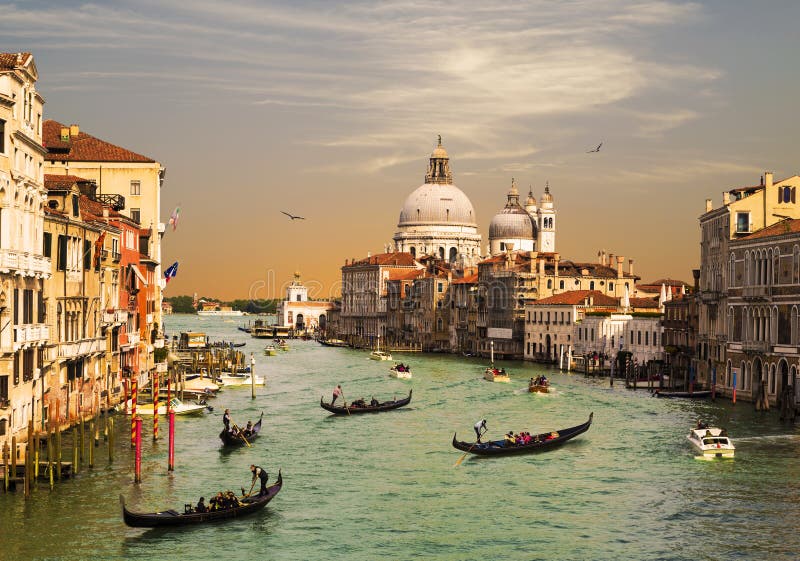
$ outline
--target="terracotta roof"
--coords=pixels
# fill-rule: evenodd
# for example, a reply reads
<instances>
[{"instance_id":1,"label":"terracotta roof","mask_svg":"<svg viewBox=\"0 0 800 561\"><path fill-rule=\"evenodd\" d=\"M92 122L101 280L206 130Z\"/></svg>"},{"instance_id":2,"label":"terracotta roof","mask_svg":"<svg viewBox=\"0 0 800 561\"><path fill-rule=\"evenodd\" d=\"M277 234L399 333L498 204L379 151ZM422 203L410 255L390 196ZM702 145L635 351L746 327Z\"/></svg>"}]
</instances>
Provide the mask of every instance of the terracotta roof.
<instances>
[{"instance_id":1,"label":"terracotta roof","mask_svg":"<svg viewBox=\"0 0 800 561\"><path fill-rule=\"evenodd\" d=\"M84 195L81 195L79 199L79 206L82 218L87 221L96 220L102 220L104 217L103 212L104 208L108 208L108 214L109 218L118 218L123 216L120 213L107 206Z\"/></svg>"},{"instance_id":2,"label":"terracotta roof","mask_svg":"<svg viewBox=\"0 0 800 561\"><path fill-rule=\"evenodd\" d=\"M0 52L0 70L12 70L16 67L23 66L30 56L32 56L30 52L12 53Z\"/></svg>"},{"instance_id":3,"label":"terracotta roof","mask_svg":"<svg viewBox=\"0 0 800 561\"><path fill-rule=\"evenodd\" d=\"M84 132L80 132L65 142L61 140L61 129L68 127L54 120L45 120L43 126L42 143L50 153L45 158L51 160L137 162L154 163L155 161L147 157L97 138Z\"/></svg>"},{"instance_id":4,"label":"terracotta roof","mask_svg":"<svg viewBox=\"0 0 800 561\"><path fill-rule=\"evenodd\" d=\"M749 235L737 239L736 242L747 240L766 238L783 235L789 233L795 233L800 232L800 219L786 219L757 231Z\"/></svg>"},{"instance_id":5,"label":"terracotta roof","mask_svg":"<svg viewBox=\"0 0 800 561\"><path fill-rule=\"evenodd\" d=\"M668 287L671 286L673 287L688 286L684 281L666 278L664 279L659 279L649 283L641 283L637 284L637 288L646 287L658 287L659 291L662 284Z\"/></svg>"},{"instance_id":6,"label":"terracotta roof","mask_svg":"<svg viewBox=\"0 0 800 561\"><path fill-rule=\"evenodd\" d=\"M392 252L388 253L377 254L351 263L344 266L346 267L371 265L398 266L415 266L416 262L414 258L410 253L400 252Z\"/></svg>"},{"instance_id":7,"label":"terracotta roof","mask_svg":"<svg viewBox=\"0 0 800 561\"><path fill-rule=\"evenodd\" d=\"M391 269L387 271L388 275L388 280L392 281L405 280L411 280L415 279L424 274L424 270L418 269L411 270L403 269Z\"/></svg>"},{"instance_id":8,"label":"terracotta roof","mask_svg":"<svg viewBox=\"0 0 800 561\"><path fill-rule=\"evenodd\" d=\"M533 302L534 305L581 305L585 303L588 298L592 297L592 305L601 306L618 306L620 299L606 295L599 291L583 290L577 290L573 291L569 291L538 300Z\"/></svg>"},{"instance_id":9,"label":"terracotta roof","mask_svg":"<svg viewBox=\"0 0 800 561\"><path fill-rule=\"evenodd\" d=\"M629 299L631 308L659 308L659 304L656 299L646 298L631 297Z\"/></svg>"},{"instance_id":10,"label":"terracotta roof","mask_svg":"<svg viewBox=\"0 0 800 561\"><path fill-rule=\"evenodd\" d=\"M478 274L474 274L462 278L453 280L450 284L478 284Z\"/></svg>"},{"instance_id":11,"label":"terracotta roof","mask_svg":"<svg viewBox=\"0 0 800 561\"><path fill-rule=\"evenodd\" d=\"M93 182L92 180L88 180L74 175L64 175L44 174L44 182L45 188L58 190L61 189L68 189L76 183L87 182Z\"/></svg>"}]
</instances>

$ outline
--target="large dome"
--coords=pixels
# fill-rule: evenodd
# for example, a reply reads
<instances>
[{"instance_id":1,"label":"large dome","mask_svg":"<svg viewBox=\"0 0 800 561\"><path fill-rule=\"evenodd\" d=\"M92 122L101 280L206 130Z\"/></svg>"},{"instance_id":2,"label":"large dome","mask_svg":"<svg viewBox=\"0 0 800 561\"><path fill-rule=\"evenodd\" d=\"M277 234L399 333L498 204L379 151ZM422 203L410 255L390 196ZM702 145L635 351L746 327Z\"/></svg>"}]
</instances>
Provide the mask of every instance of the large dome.
<instances>
[{"instance_id":1,"label":"large dome","mask_svg":"<svg viewBox=\"0 0 800 561\"><path fill-rule=\"evenodd\" d=\"M473 207L469 199L459 188L452 184L434 184L426 183L414 190L406 199L400 214L398 226L428 225L432 224L443 225L463 225L477 227L477 223Z\"/></svg>"}]
</instances>

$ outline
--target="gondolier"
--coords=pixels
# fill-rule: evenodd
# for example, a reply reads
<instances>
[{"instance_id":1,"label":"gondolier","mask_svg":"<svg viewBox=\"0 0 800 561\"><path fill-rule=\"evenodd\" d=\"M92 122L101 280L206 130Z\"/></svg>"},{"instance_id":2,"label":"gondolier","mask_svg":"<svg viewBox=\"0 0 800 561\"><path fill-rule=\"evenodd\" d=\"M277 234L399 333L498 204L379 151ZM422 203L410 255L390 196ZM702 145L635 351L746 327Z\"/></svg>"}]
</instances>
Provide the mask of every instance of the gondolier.
<instances>
[{"instance_id":1,"label":"gondolier","mask_svg":"<svg viewBox=\"0 0 800 561\"><path fill-rule=\"evenodd\" d=\"M264 469L259 466L251 465L250 469L253 474L252 483L255 483L256 478L260 478L261 485L259 493L259 496L265 495L267 493L267 489L266 484L268 480L268 473Z\"/></svg>"},{"instance_id":2,"label":"gondolier","mask_svg":"<svg viewBox=\"0 0 800 561\"><path fill-rule=\"evenodd\" d=\"M229 409L226 408L224 412L223 418L223 422L225 429L226 432L230 432L231 428L230 426L231 422L231 418Z\"/></svg>"},{"instance_id":3,"label":"gondolier","mask_svg":"<svg viewBox=\"0 0 800 561\"><path fill-rule=\"evenodd\" d=\"M474 424L474 429L476 433L477 437L477 442L480 443L481 441L481 435L488 430L486 418Z\"/></svg>"},{"instance_id":4,"label":"gondolier","mask_svg":"<svg viewBox=\"0 0 800 561\"><path fill-rule=\"evenodd\" d=\"M337 399L337 398L341 397L343 393L341 386L342 385L337 385L333 392L331 403L332 406Z\"/></svg>"}]
</instances>

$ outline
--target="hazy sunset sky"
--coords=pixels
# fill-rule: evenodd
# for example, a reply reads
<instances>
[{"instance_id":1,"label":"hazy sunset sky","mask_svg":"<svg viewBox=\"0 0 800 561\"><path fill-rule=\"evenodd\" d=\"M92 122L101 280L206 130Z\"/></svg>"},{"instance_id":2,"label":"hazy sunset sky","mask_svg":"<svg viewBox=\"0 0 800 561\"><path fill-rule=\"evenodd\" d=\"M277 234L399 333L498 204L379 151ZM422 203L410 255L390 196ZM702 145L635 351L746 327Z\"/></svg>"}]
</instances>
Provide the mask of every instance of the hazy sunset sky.
<instances>
[{"instance_id":1,"label":"hazy sunset sky","mask_svg":"<svg viewBox=\"0 0 800 561\"><path fill-rule=\"evenodd\" d=\"M565 260L595 260L600 249L633 259L644 282L667 276L691 281L691 269L699 265L699 217L709 197L719 207L723 189L757 183L765 169L782 178L798 173L798 70L800 3L643 1L477 2L277 2L156 0L135 2L34 2L0 3L0 52L32 51L41 76L37 87L46 99L45 117L80 125L81 130L158 160L168 169L162 195L162 220L180 204L181 223L163 237L164 267L179 259L181 268L164 295L200 293L224 298L271 297L295 270L321 285L319 296L335 290L343 260L379 252L391 241L405 197L423 182L429 155L440 133L450 157L455 182L472 200L486 247L489 221L502 206L513 176L524 193L531 184L537 199L549 180L557 211L556 249ZM308 218L291 222L279 210ZM603 141L600 153L585 153Z\"/></svg>"}]
</instances>

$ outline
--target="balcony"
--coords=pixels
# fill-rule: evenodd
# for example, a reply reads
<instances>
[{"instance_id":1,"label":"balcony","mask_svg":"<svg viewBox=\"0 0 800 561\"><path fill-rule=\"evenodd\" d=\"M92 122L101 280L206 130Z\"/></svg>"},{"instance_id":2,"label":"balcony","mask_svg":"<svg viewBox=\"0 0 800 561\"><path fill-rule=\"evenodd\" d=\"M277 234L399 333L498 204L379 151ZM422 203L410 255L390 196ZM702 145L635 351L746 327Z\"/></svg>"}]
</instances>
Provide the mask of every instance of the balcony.
<instances>
[{"instance_id":1,"label":"balcony","mask_svg":"<svg viewBox=\"0 0 800 561\"><path fill-rule=\"evenodd\" d=\"M146 313L146 323L149 325L153 324L154 316L152 313L148 313L147 315Z\"/></svg>"},{"instance_id":2,"label":"balcony","mask_svg":"<svg viewBox=\"0 0 800 561\"><path fill-rule=\"evenodd\" d=\"M5 249L0 249L0 273L16 273L25 276L41 278L49 278L51 275L51 262L50 258L37 255L27 252L22 252Z\"/></svg>"},{"instance_id":3,"label":"balcony","mask_svg":"<svg viewBox=\"0 0 800 561\"><path fill-rule=\"evenodd\" d=\"M772 294L772 286L747 286L742 288L742 297L747 300L764 301L768 300Z\"/></svg>"},{"instance_id":4,"label":"balcony","mask_svg":"<svg viewBox=\"0 0 800 561\"><path fill-rule=\"evenodd\" d=\"M14 337L15 349L19 348L23 345L33 345L41 343L46 343L49 339L49 326L46 324L27 324L14 327Z\"/></svg>"},{"instance_id":5,"label":"balcony","mask_svg":"<svg viewBox=\"0 0 800 561\"><path fill-rule=\"evenodd\" d=\"M59 343L57 347L57 359L73 359L95 353L105 352L106 348L106 340L103 338L99 339L86 339L73 342Z\"/></svg>"},{"instance_id":6,"label":"balcony","mask_svg":"<svg viewBox=\"0 0 800 561\"><path fill-rule=\"evenodd\" d=\"M121 258L121 254L119 252L115 251L113 251L112 254L112 260L115 262L120 262Z\"/></svg>"},{"instance_id":7,"label":"balcony","mask_svg":"<svg viewBox=\"0 0 800 561\"><path fill-rule=\"evenodd\" d=\"M128 345L134 346L139 344L140 340L140 336L138 332L129 332L128 334L127 332Z\"/></svg>"},{"instance_id":8,"label":"balcony","mask_svg":"<svg viewBox=\"0 0 800 561\"><path fill-rule=\"evenodd\" d=\"M121 195L117 194L97 194L96 199L97 201L107 205L117 211L125 210L125 197Z\"/></svg>"},{"instance_id":9,"label":"balcony","mask_svg":"<svg viewBox=\"0 0 800 561\"><path fill-rule=\"evenodd\" d=\"M122 324L127 323L128 317L128 312L125 310L115 310L111 312L103 312L103 323L108 325L113 324L121 325Z\"/></svg>"},{"instance_id":10,"label":"balcony","mask_svg":"<svg viewBox=\"0 0 800 561\"><path fill-rule=\"evenodd\" d=\"M705 303L709 303L718 301L721 297L721 293L719 291L704 290L700 291L700 299Z\"/></svg>"},{"instance_id":11,"label":"balcony","mask_svg":"<svg viewBox=\"0 0 800 561\"><path fill-rule=\"evenodd\" d=\"M742 342L742 351L746 353L765 353L769 352L770 348L770 343L766 341L749 341L747 342Z\"/></svg>"}]
</instances>

